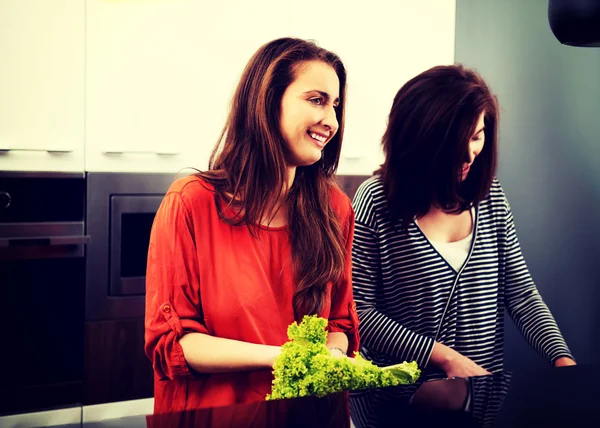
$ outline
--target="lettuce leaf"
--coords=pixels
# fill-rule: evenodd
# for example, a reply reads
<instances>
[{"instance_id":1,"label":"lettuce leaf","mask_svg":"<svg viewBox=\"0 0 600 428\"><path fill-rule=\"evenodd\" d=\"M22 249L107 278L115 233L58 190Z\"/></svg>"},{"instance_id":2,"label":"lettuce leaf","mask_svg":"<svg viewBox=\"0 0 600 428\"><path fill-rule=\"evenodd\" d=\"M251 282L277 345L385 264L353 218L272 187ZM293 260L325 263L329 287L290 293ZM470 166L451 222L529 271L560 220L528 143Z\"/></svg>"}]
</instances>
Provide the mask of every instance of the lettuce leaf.
<instances>
[{"instance_id":1,"label":"lettuce leaf","mask_svg":"<svg viewBox=\"0 0 600 428\"><path fill-rule=\"evenodd\" d=\"M274 365L274 379L272 383L272 391L265 399L270 400L308 396L322 396L336 392L369 388L375 388L413 383L420 377L420 370L415 362L407 362L384 368L380 368L356 353L354 360L332 356L326 346L327 334L326 328L328 320L315 316L305 316L300 324L294 323L289 326L287 331L289 340L283 345L281 354L277 358Z\"/></svg>"}]
</instances>

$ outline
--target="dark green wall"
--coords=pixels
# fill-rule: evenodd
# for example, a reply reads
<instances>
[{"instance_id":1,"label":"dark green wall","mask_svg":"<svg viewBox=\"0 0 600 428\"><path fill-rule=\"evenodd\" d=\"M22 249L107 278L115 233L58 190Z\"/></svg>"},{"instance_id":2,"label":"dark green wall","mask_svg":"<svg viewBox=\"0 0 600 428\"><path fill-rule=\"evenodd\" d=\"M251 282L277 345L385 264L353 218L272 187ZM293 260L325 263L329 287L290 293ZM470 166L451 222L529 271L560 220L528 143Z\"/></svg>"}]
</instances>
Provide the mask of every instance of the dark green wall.
<instances>
[{"instance_id":1,"label":"dark green wall","mask_svg":"<svg viewBox=\"0 0 600 428\"><path fill-rule=\"evenodd\" d=\"M498 97L501 109L499 177L511 203L522 248L532 274L544 299L551 309L568 343L580 363L600 362L600 48L579 48L563 46L552 36L547 17L547 0L457 0L456 43L456 61L475 68L482 74ZM527 346L511 322L507 322L505 350L508 368L526 368L540 363L541 359Z\"/></svg>"}]
</instances>

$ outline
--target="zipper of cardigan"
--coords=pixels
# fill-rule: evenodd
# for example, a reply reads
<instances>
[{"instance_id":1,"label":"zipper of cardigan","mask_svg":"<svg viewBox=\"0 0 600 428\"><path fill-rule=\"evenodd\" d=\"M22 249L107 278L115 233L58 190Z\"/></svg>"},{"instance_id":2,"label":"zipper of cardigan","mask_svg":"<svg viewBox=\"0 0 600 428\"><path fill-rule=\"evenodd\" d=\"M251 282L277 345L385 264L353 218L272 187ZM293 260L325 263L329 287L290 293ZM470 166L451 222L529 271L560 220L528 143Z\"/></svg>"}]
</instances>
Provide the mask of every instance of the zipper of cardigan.
<instances>
[{"instance_id":1,"label":"zipper of cardigan","mask_svg":"<svg viewBox=\"0 0 600 428\"><path fill-rule=\"evenodd\" d=\"M479 207L477 207L475 211L475 223L473 237L471 244L470 250L468 255L460 270L458 271L452 287L445 307L437 329L434 339L434 341L437 341L448 309L454 293L457 284L459 280L460 276L469 262L474 248L477 236L478 231L479 219Z\"/></svg>"}]
</instances>

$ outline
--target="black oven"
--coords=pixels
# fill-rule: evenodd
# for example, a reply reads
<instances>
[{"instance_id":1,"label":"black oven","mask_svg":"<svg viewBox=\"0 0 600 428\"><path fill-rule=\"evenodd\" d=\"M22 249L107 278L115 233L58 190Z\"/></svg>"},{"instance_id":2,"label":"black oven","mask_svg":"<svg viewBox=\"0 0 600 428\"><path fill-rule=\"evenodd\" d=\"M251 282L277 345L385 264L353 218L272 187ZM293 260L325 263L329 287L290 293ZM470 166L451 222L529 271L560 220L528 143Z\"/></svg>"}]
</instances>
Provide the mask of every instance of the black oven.
<instances>
[{"instance_id":1,"label":"black oven","mask_svg":"<svg viewBox=\"0 0 600 428\"><path fill-rule=\"evenodd\" d=\"M4 173L0 174L0 299L3 308L2 349L0 353L0 366L2 370L0 385L0 414L19 413L41 409L80 404L82 399L84 335L85 249L87 241L84 224L85 194L85 174Z\"/></svg>"},{"instance_id":2,"label":"black oven","mask_svg":"<svg viewBox=\"0 0 600 428\"><path fill-rule=\"evenodd\" d=\"M89 172L87 178L87 232L93 239L88 248L86 296L86 320L90 321L142 317L144 313L145 280L147 253L151 228L155 214L166 192L176 176L172 174L98 173Z\"/></svg>"}]
</instances>

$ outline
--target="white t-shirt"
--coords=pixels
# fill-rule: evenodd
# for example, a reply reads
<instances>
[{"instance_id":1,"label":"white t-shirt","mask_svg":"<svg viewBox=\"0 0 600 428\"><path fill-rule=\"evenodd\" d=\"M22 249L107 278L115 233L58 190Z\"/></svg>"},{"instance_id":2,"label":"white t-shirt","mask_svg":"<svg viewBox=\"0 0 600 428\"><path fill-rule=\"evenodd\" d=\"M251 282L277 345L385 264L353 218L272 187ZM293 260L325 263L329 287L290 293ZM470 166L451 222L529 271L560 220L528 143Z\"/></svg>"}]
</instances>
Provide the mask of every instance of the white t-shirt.
<instances>
[{"instance_id":1,"label":"white t-shirt","mask_svg":"<svg viewBox=\"0 0 600 428\"><path fill-rule=\"evenodd\" d=\"M453 242L444 242L429 240L432 245L445 260L458 272L466 260L468 256L473 236L472 230L469 235L461 240ZM475 219L474 207L471 211L471 215L473 224L473 231Z\"/></svg>"},{"instance_id":2,"label":"white t-shirt","mask_svg":"<svg viewBox=\"0 0 600 428\"><path fill-rule=\"evenodd\" d=\"M466 260L470 249L473 234L471 232L468 236L461 240L453 242L448 242L430 241L431 243L441 256L458 272Z\"/></svg>"}]
</instances>

